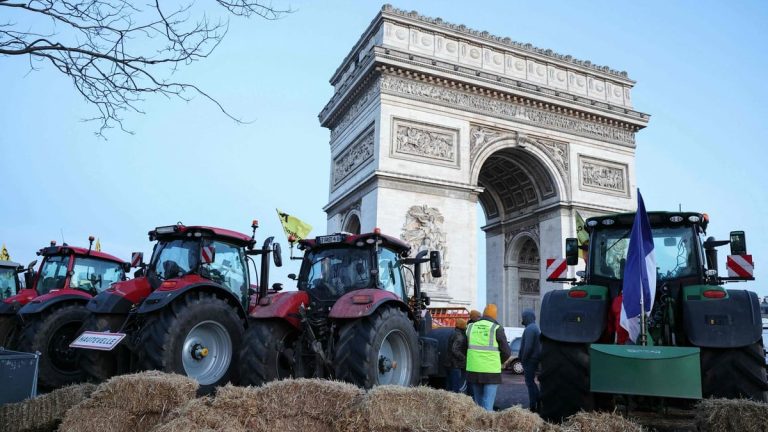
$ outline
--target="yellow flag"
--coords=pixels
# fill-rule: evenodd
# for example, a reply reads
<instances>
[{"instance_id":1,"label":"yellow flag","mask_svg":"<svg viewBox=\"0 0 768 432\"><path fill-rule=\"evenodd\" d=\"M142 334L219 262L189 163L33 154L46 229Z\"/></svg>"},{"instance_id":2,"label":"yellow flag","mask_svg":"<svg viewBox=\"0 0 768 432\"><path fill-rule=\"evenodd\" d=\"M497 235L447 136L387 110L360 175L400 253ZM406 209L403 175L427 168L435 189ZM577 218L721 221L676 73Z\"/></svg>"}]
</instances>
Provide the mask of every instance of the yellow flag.
<instances>
[{"instance_id":1,"label":"yellow flag","mask_svg":"<svg viewBox=\"0 0 768 432\"><path fill-rule=\"evenodd\" d=\"M96 239L95 250L100 252L101 250L101 246L99 238Z\"/></svg>"},{"instance_id":2,"label":"yellow flag","mask_svg":"<svg viewBox=\"0 0 768 432\"><path fill-rule=\"evenodd\" d=\"M3 242L2 248L0 251L0 260L10 261L11 259L7 249L4 243Z\"/></svg>"},{"instance_id":3,"label":"yellow flag","mask_svg":"<svg viewBox=\"0 0 768 432\"><path fill-rule=\"evenodd\" d=\"M585 228L585 222L581 215L576 210L576 228L579 250L579 257L585 260L587 259L587 252L586 247L589 242L589 235Z\"/></svg>"},{"instance_id":4,"label":"yellow flag","mask_svg":"<svg viewBox=\"0 0 768 432\"><path fill-rule=\"evenodd\" d=\"M287 236L294 236L298 240L305 239L312 229L312 226L302 221L295 217L276 209L283 228Z\"/></svg>"}]
</instances>

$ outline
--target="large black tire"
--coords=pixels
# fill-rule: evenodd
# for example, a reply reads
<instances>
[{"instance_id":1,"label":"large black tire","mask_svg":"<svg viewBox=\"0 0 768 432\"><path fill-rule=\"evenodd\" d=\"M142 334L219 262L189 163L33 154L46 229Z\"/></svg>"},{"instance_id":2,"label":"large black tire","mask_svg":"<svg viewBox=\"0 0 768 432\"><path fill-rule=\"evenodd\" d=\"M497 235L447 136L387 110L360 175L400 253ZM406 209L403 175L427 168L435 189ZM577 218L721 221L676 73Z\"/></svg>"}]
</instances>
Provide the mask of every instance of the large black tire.
<instances>
[{"instance_id":1,"label":"large black tire","mask_svg":"<svg viewBox=\"0 0 768 432\"><path fill-rule=\"evenodd\" d=\"M23 352L40 352L38 371L38 386L45 389L53 389L70 384L84 381L84 375L80 367L80 350L68 347L70 343L79 335L79 330L89 314L84 304L69 304L35 315L25 316L25 323L20 333L17 349Z\"/></svg>"},{"instance_id":2,"label":"large black tire","mask_svg":"<svg viewBox=\"0 0 768 432\"><path fill-rule=\"evenodd\" d=\"M107 380L113 376L129 372L130 368L130 352L125 346L125 341L123 341L111 351L106 351L86 349L80 349L81 361L81 367L87 380L93 382L98 383ZM82 327L80 331L92 331L101 332L110 331L115 332L126 318L126 315L109 314L91 314Z\"/></svg>"},{"instance_id":3,"label":"large black tire","mask_svg":"<svg viewBox=\"0 0 768 432\"><path fill-rule=\"evenodd\" d=\"M298 330L283 320L253 320L245 333L243 348L240 355L240 379L241 385L249 385L258 386L271 381L294 377L292 365L294 345L300 335Z\"/></svg>"},{"instance_id":4,"label":"large black tire","mask_svg":"<svg viewBox=\"0 0 768 432\"><path fill-rule=\"evenodd\" d=\"M200 384L200 393L205 394L212 392L215 388L228 382L238 384L238 369L236 363L237 356L240 351L244 329L244 322L233 307L224 300L216 297L211 294L197 291L188 294L151 316L140 331L137 353L139 368L143 370L158 370L186 375L197 380Z\"/></svg>"},{"instance_id":5,"label":"large black tire","mask_svg":"<svg viewBox=\"0 0 768 432\"><path fill-rule=\"evenodd\" d=\"M541 385L540 404L540 414L545 420L557 422L581 410L589 411L594 408L594 399L590 389L590 372L588 344L558 342L542 336L541 369L539 380Z\"/></svg>"},{"instance_id":6,"label":"large black tire","mask_svg":"<svg viewBox=\"0 0 768 432\"><path fill-rule=\"evenodd\" d=\"M420 355L417 334L413 324L404 312L396 308L384 307L367 317L353 320L343 325L339 331L334 356L334 375L336 379L346 381L367 389L375 385L390 384L408 386L418 385L420 378Z\"/></svg>"},{"instance_id":7,"label":"large black tire","mask_svg":"<svg viewBox=\"0 0 768 432\"><path fill-rule=\"evenodd\" d=\"M2 315L0 318L0 347L8 349L14 349L15 343L12 343L15 333L16 333L18 321L15 315Z\"/></svg>"},{"instance_id":8,"label":"large black tire","mask_svg":"<svg viewBox=\"0 0 768 432\"><path fill-rule=\"evenodd\" d=\"M766 401L766 392L768 392L768 384L766 377L765 361L762 344L758 342L745 347L728 349L701 348L702 393L704 398L746 398L758 401Z\"/></svg>"}]
</instances>

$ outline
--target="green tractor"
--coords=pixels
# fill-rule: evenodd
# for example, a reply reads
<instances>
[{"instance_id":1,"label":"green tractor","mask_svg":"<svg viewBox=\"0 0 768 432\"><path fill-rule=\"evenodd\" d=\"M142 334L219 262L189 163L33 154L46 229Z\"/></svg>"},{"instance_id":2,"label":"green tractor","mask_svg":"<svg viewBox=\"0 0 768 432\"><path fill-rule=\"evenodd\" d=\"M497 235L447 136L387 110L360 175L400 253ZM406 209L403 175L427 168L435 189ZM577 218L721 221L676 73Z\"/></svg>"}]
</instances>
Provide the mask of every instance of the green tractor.
<instances>
[{"instance_id":1,"label":"green tractor","mask_svg":"<svg viewBox=\"0 0 768 432\"><path fill-rule=\"evenodd\" d=\"M747 255L744 232L732 232L730 241L705 238L708 221L706 214L683 212L648 212L656 264L656 288L651 309L644 326L647 330L635 345L628 341L620 323L623 280L634 213L619 214L589 218L584 224L590 240L581 246L575 238L566 239L566 260L548 260L548 268L560 267L546 280L572 283L570 289L549 291L543 298L541 309L541 414L544 419L558 421L581 410L612 409L616 401L631 398L632 405L646 403L657 406L664 401L685 403L705 397L742 398L764 401L768 390L764 360L759 299L753 291L722 288L725 282L751 280L751 256ZM577 272L580 280L558 277L565 267L578 264L580 250L586 251L586 272ZM717 267L717 247L730 244L731 254L728 258L729 277L719 277ZM747 269L737 266L740 261Z\"/></svg>"}]
</instances>

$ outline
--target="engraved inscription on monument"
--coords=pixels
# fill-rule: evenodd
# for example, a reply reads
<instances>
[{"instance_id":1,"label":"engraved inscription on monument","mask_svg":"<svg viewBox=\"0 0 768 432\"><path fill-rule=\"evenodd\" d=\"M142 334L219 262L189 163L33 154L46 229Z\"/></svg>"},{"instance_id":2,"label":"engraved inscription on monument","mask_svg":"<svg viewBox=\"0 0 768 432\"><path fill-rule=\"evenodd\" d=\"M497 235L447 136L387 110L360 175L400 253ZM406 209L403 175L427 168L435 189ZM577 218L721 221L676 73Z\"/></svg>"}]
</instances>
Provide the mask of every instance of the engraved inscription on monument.
<instances>
[{"instance_id":1,"label":"engraved inscription on monument","mask_svg":"<svg viewBox=\"0 0 768 432\"><path fill-rule=\"evenodd\" d=\"M456 167L458 167L458 130L422 123L393 118L392 122L393 128L393 141L391 149L391 156Z\"/></svg>"},{"instance_id":2,"label":"engraved inscription on monument","mask_svg":"<svg viewBox=\"0 0 768 432\"><path fill-rule=\"evenodd\" d=\"M603 193L610 193L624 196L628 195L627 180L627 166L624 164L581 156L579 157L580 173L580 187L584 190L590 190Z\"/></svg>"}]
</instances>

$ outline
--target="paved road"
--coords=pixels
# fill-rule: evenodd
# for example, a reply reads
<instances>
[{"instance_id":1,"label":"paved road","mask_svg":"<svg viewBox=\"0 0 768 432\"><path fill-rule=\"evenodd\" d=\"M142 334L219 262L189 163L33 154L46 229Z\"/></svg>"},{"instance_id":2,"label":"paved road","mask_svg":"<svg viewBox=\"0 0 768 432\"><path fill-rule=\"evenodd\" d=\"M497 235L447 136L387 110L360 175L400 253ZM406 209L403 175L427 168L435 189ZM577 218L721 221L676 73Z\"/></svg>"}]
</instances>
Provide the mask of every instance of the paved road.
<instances>
[{"instance_id":1,"label":"paved road","mask_svg":"<svg viewBox=\"0 0 768 432\"><path fill-rule=\"evenodd\" d=\"M505 371L502 376L503 382L501 386L499 387L495 403L495 407L499 409L504 409L514 405L520 405L527 408L528 406L528 397L527 388L525 384L523 375L517 375L511 372Z\"/></svg>"}]
</instances>

